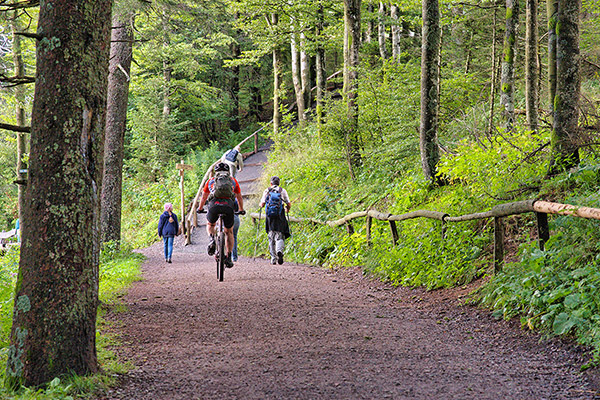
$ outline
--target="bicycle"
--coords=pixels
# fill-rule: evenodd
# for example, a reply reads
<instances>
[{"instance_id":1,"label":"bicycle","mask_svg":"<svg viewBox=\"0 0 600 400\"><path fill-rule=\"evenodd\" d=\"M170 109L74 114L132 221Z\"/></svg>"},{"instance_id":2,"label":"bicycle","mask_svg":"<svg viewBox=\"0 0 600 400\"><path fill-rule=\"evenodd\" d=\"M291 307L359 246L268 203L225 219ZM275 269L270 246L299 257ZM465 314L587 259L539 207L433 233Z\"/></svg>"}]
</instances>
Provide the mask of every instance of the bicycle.
<instances>
[{"instance_id":1,"label":"bicycle","mask_svg":"<svg viewBox=\"0 0 600 400\"><path fill-rule=\"evenodd\" d=\"M217 268L217 277L218 281L223 281L224 277L225 263L226 257L225 246L226 236L224 230L223 218L226 214L219 214L218 219L216 223L216 238L215 242L216 246L215 254L214 254L216 262ZM240 212L238 211L234 211L234 215L244 215L245 211ZM208 213L204 209L199 212L202 213Z\"/></svg>"}]
</instances>

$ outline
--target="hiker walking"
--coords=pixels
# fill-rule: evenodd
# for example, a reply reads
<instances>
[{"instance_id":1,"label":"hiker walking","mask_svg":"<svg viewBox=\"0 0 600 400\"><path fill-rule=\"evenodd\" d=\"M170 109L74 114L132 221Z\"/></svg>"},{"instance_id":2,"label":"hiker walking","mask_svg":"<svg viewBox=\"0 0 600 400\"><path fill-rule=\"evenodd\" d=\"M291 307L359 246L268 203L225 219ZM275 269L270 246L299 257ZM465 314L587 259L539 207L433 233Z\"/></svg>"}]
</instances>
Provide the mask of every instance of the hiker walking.
<instances>
[{"instance_id":1,"label":"hiker walking","mask_svg":"<svg viewBox=\"0 0 600 400\"><path fill-rule=\"evenodd\" d=\"M224 153L220 160L220 162L227 164L229 167L230 174L235 178L237 174L237 172L243 170L243 156L238 147L229 150Z\"/></svg>"},{"instance_id":2,"label":"hiker walking","mask_svg":"<svg viewBox=\"0 0 600 400\"><path fill-rule=\"evenodd\" d=\"M166 263L171 263L173 248L174 237L177 236L179 229L177 216L173 211L173 207L172 203L165 203L164 210L159 219L158 228L158 236L164 240L164 253Z\"/></svg>"},{"instance_id":3,"label":"hiker walking","mask_svg":"<svg viewBox=\"0 0 600 400\"><path fill-rule=\"evenodd\" d=\"M279 186L280 182L280 178L274 175L270 180L271 186L265 190L261 199L260 204L261 208L266 205L265 211L266 219L265 227L269 240L269 248L271 259L271 264L282 264L283 260L285 244L284 240L291 236L288 221L286 217L286 212L289 212L291 205L287 191Z\"/></svg>"}]
</instances>

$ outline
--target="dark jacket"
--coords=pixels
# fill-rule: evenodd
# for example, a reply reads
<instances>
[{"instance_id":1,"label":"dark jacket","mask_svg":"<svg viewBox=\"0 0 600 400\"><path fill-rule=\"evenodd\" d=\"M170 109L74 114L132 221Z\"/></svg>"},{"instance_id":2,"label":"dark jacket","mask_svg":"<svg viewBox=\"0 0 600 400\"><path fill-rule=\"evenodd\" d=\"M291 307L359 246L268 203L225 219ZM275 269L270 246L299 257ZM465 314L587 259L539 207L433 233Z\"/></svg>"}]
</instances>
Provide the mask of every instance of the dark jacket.
<instances>
[{"instance_id":1,"label":"dark jacket","mask_svg":"<svg viewBox=\"0 0 600 400\"><path fill-rule=\"evenodd\" d=\"M266 217L265 228L266 232L272 231L281 232L283 233L285 239L289 238L291 235L288 221L286 217L285 206L280 216L278 217Z\"/></svg>"},{"instance_id":2,"label":"dark jacket","mask_svg":"<svg viewBox=\"0 0 600 400\"><path fill-rule=\"evenodd\" d=\"M171 211L171 215L169 215L169 211L165 211L160 217L158 225L158 233L159 237L173 237L177 235L179 229L177 215ZM172 224L168 221L170 216L175 220Z\"/></svg>"}]
</instances>

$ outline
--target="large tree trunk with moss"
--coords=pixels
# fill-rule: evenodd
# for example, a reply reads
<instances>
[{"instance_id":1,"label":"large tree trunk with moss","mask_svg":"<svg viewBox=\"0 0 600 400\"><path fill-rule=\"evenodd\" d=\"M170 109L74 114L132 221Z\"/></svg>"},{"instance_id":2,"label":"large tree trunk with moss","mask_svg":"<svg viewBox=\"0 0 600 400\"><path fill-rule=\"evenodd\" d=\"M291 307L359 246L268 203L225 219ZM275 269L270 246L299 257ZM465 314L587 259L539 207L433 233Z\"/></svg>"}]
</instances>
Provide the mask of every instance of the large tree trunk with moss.
<instances>
[{"instance_id":1,"label":"large tree trunk with moss","mask_svg":"<svg viewBox=\"0 0 600 400\"><path fill-rule=\"evenodd\" d=\"M27 173L25 172L27 168L27 164L25 160L26 148L26 133L22 132L16 132L17 152L16 174L18 185L18 204L19 220L21 233L23 232L24 222L21 214L24 206L24 198ZM23 61L22 55L21 36L14 33L21 31L18 22L18 12L14 11L11 20L11 27L13 34L13 48L14 70L15 78L21 78L25 77L25 65ZM16 119L16 125L22 127L26 127L25 112L25 89L22 83L15 88L15 99L17 104L15 109Z\"/></svg>"},{"instance_id":2,"label":"large tree trunk with moss","mask_svg":"<svg viewBox=\"0 0 600 400\"><path fill-rule=\"evenodd\" d=\"M104 134L112 0L54 0L51 7L40 7L38 33L42 38L37 45L37 73L32 118L30 162L24 216L28 226L23 233L6 375L6 383L13 388L19 385L38 386L58 376L75 374L82 375L98 371L95 341L98 294L100 193L102 176L102 158Z\"/></svg>"},{"instance_id":3,"label":"large tree trunk with moss","mask_svg":"<svg viewBox=\"0 0 600 400\"><path fill-rule=\"evenodd\" d=\"M526 116L528 128L533 132L537 132L538 128L538 111L539 99L538 88L539 84L538 43L538 0L526 0L526 36L525 59L526 81Z\"/></svg>"},{"instance_id":4,"label":"large tree trunk with moss","mask_svg":"<svg viewBox=\"0 0 600 400\"><path fill-rule=\"evenodd\" d=\"M347 158L351 175L355 178L355 170L362 165L360 138L358 127L358 108L357 99L359 55L361 31L360 19L361 17L361 0L344 0L344 88L343 90L347 100L348 110L348 122L346 130L346 142Z\"/></svg>"},{"instance_id":5,"label":"large tree trunk with moss","mask_svg":"<svg viewBox=\"0 0 600 400\"><path fill-rule=\"evenodd\" d=\"M579 23L581 4L581 0L558 0L558 19L557 26L561 27L557 31L557 68L556 95L554 99L554 121L551 141L552 145L552 157L549 173L552 174L566 170L579 164L579 156L578 147L580 139L580 134L578 124L579 113L578 109L580 94L580 63L581 59L579 45Z\"/></svg>"},{"instance_id":6,"label":"large tree trunk with moss","mask_svg":"<svg viewBox=\"0 0 600 400\"><path fill-rule=\"evenodd\" d=\"M423 22L422 35L421 85L420 143L421 162L425 178L433 183L437 181L437 165L439 161L439 152L437 139L438 121L439 75L439 52L440 46L439 7L438 0L424 0L422 7Z\"/></svg>"},{"instance_id":7,"label":"large tree trunk with moss","mask_svg":"<svg viewBox=\"0 0 600 400\"><path fill-rule=\"evenodd\" d=\"M515 84L514 72L515 68L515 56L517 41L517 31L519 16L519 0L506 0L506 19L503 57L501 77L501 104L506 131L512 130L515 122L514 88Z\"/></svg>"},{"instance_id":8,"label":"large tree trunk with moss","mask_svg":"<svg viewBox=\"0 0 600 400\"><path fill-rule=\"evenodd\" d=\"M273 134L278 135L281 123L280 100L280 88L282 80L282 66L281 53L278 43L274 43L273 52ZM275 30L279 22L279 15L276 13L271 13L271 25Z\"/></svg>"},{"instance_id":9,"label":"large tree trunk with moss","mask_svg":"<svg viewBox=\"0 0 600 400\"><path fill-rule=\"evenodd\" d=\"M126 123L131 63L132 59L133 35L133 14L113 16L108 84L104 156L104 170L101 201L101 236L102 242L112 241L119 243L121 239L122 174L124 151L124 138L126 127Z\"/></svg>"}]
</instances>

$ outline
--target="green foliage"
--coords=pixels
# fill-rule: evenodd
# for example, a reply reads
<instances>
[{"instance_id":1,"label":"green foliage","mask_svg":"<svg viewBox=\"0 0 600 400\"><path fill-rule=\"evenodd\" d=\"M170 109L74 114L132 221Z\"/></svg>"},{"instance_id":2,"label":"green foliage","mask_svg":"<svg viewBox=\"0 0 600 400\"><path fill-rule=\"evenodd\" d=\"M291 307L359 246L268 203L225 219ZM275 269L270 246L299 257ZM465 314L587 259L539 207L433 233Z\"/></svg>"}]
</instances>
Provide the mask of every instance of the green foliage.
<instances>
[{"instance_id":1,"label":"green foliage","mask_svg":"<svg viewBox=\"0 0 600 400\"><path fill-rule=\"evenodd\" d=\"M593 346L596 362L600 357L600 303L597 295L600 284L600 221L560 216L551 221L552 236L546 244L545 251L539 250L534 242L521 247L521 262L508 264L501 273L497 274L478 294L480 301L493 309L498 317L508 318L521 316L522 325L532 329L539 329L549 335L566 335L575 336L580 343ZM600 206L600 200L596 194L590 197L569 199L570 204L583 204L596 207Z\"/></svg>"}]
</instances>

